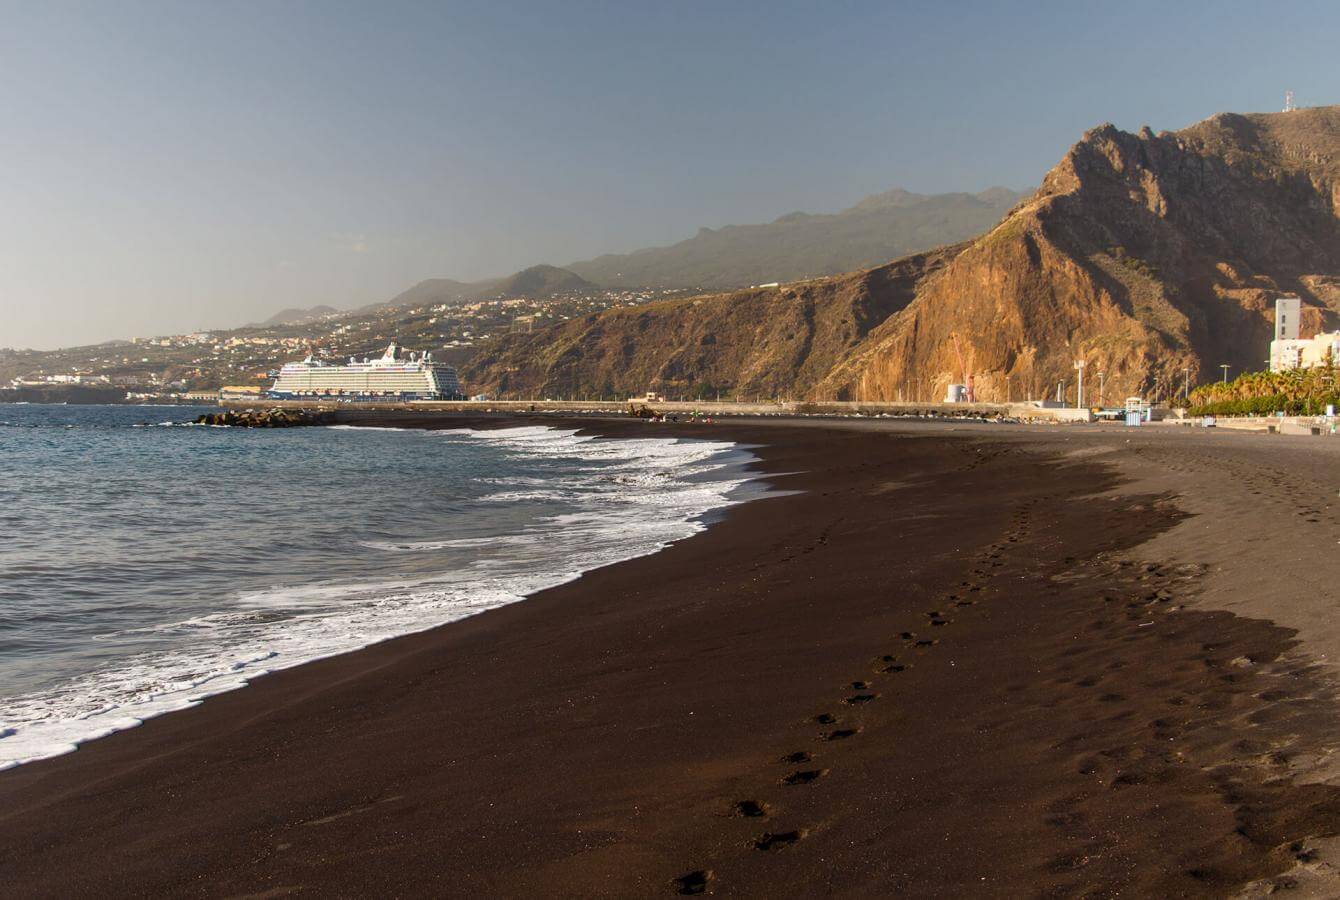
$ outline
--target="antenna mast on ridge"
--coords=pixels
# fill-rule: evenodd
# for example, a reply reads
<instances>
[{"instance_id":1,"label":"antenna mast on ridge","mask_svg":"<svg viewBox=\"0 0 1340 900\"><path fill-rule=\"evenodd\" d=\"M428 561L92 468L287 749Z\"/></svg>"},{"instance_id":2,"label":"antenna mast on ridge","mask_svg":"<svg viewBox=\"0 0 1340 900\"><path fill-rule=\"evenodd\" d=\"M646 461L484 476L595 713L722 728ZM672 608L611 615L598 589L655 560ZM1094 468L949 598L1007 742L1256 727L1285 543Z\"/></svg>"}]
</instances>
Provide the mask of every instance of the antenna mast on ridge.
<instances>
[{"instance_id":1,"label":"antenna mast on ridge","mask_svg":"<svg viewBox=\"0 0 1340 900\"><path fill-rule=\"evenodd\" d=\"M1294 92L1291 90L1286 90L1285 95L1285 103L1283 112L1291 112L1296 110L1296 107L1294 97Z\"/></svg>"}]
</instances>

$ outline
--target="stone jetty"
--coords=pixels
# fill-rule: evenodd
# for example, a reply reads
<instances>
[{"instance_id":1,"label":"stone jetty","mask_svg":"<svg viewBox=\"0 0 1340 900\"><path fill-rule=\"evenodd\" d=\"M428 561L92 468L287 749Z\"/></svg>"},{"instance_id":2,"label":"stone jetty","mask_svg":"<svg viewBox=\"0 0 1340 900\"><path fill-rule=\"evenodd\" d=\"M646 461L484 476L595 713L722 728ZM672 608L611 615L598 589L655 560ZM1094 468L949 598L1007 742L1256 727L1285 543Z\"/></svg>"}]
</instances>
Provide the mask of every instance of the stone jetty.
<instances>
[{"instance_id":1,"label":"stone jetty","mask_svg":"<svg viewBox=\"0 0 1340 900\"><path fill-rule=\"evenodd\" d=\"M257 428L281 428L307 426L324 424L322 415L316 411L271 408L270 409L229 411L203 414L195 419L196 424Z\"/></svg>"}]
</instances>

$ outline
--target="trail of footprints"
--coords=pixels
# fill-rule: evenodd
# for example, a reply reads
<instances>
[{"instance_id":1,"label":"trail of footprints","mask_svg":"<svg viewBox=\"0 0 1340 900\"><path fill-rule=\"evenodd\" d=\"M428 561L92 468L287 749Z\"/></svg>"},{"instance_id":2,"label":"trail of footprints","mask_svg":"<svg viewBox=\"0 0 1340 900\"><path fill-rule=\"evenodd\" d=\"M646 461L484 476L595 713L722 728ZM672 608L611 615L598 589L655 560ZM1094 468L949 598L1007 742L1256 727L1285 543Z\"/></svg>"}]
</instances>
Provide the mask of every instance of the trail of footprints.
<instances>
[{"instance_id":1,"label":"trail of footprints","mask_svg":"<svg viewBox=\"0 0 1340 900\"><path fill-rule=\"evenodd\" d=\"M843 521L843 517L839 516L821 530L814 542L791 553L781 558L778 563L791 562L815 551L828 543L833 529ZM752 567L756 570L770 568L773 564L760 561Z\"/></svg>"},{"instance_id":2,"label":"trail of footprints","mask_svg":"<svg viewBox=\"0 0 1340 900\"><path fill-rule=\"evenodd\" d=\"M1334 699L1330 689L1306 686L1315 664L1305 657L1291 658L1258 634L1239 631L1199 644L1173 668L1173 676L1133 680L1137 689L1162 696L1170 710L1144 722L1133 718L1130 711L1118 711L1105 720L1110 724L1130 722L1108 735L1109 744L1094 751L1092 725L1075 718L1077 730L1060 738L1053 749L1073 751L1074 770L1113 790L1170 779L1177 768L1195 765L1198 753L1216 760L1208 775L1222 795L1235 803L1246 803L1240 767L1254 766L1286 772L1295 754L1295 738L1307 731L1307 717L1317 713L1301 703L1277 703L1307 699ZM1199 564L1161 565L1099 554L1084 574L1108 612L1085 626L1105 634L1104 648L1123 642L1174 642L1193 626L1180 624L1145 632L1156 614L1177 611L1176 597L1191 595L1208 567ZM1047 866L1052 873L1079 872L1106 849L1087 821L1084 792L1053 801L1046 824L1069 831L1080 850L1058 856ZM1104 691L1109 671L1125 668L1131 663L1118 657L1099 669L1091 665L1105 650L1078 646L1052 669L1055 684ZM1313 863L1317 854L1301 839L1288 845L1298 863ZM1109 690L1096 698L1119 710L1127 697ZM1263 881L1268 893L1293 885L1288 875ZM1049 708L1080 699L1060 690L1043 704ZM1211 870L1197 867L1184 870L1191 879L1207 878ZM1265 790L1282 790L1282 780L1267 780ZM1205 685L1197 673L1209 672L1217 683ZM1249 697L1272 704L1249 703ZM1120 583L1122 590L1104 589Z\"/></svg>"},{"instance_id":3,"label":"trail of footprints","mask_svg":"<svg viewBox=\"0 0 1340 900\"><path fill-rule=\"evenodd\" d=\"M911 631L901 631L894 636L902 647L874 658L870 674L847 683L834 711L824 711L806 720L807 727L819 726L815 739L823 746L834 744L833 752L838 752L843 742L858 739L864 730L862 723L844 721L843 714L858 712L867 705L879 701L883 695L876 689L876 680L882 676L896 676L913 666L906 654L921 655L938 645L939 638ZM1032 507L1045 497L1021 503L1001 540L983 549L976 558L968 580L962 581L956 589L942 596L940 607L924 613L926 626L937 631L953 624L952 615L975 605L979 594L1004 561L1004 554L1027 535ZM776 758L772 765L784 767L784 773L777 776L776 784L782 791L811 788L831 773L831 767L819 764L820 751L799 749ZM768 853L784 851L804 840L811 831L803 826L784 830L764 829L748 842L746 850ZM685 873L671 881L678 894L707 894L716 875L712 869L704 868ZM753 798L736 801L731 810L732 816L768 820L782 807Z\"/></svg>"},{"instance_id":4,"label":"trail of footprints","mask_svg":"<svg viewBox=\"0 0 1340 900\"><path fill-rule=\"evenodd\" d=\"M1311 524L1340 525L1340 517L1337 513L1337 504L1330 502L1304 502L1304 498L1321 498L1335 495L1335 486L1300 477L1297 472L1272 471L1244 463L1230 456L1205 453L1201 462L1191 463L1175 453L1152 452L1150 448L1143 448L1137 453L1157 462L1165 470L1179 474L1200 474L1207 470L1220 472L1231 484L1246 488L1258 503L1288 512Z\"/></svg>"}]
</instances>

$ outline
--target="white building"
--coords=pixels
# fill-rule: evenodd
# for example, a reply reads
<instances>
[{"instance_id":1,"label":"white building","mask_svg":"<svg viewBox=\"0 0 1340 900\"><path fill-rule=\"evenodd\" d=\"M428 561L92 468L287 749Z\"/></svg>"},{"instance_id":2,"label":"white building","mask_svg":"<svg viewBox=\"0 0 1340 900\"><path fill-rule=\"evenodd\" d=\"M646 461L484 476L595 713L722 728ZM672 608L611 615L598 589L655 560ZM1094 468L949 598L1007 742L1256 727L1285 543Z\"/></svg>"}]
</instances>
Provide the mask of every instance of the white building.
<instances>
[{"instance_id":1,"label":"white building","mask_svg":"<svg viewBox=\"0 0 1340 900\"><path fill-rule=\"evenodd\" d=\"M1272 373L1301 368L1311 368L1325 365L1329 360L1340 363L1340 332L1320 333L1309 339L1277 340L1272 342L1270 364Z\"/></svg>"},{"instance_id":2,"label":"white building","mask_svg":"<svg viewBox=\"0 0 1340 900\"><path fill-rule=\"evenodd\" d=\"M1301 313L1301 302L1299 297L1281 297L1276 300L1274 341L1299 340L1299 329Z\"/></svg>"},{"instance_id":3,"label":"white building","mask_svg":"<svg viewBox=\"0 0 1340 900\"><path fill-rule=\"evenodd\" d=\"M1282 297L1277 299L1274 338L1270 346L1270 371L1275 372L1325 365L1329 361L1340 363L1340 332L1321 333L1309 338L1300 338L1301 303L1298 297Z\"/></svg>"}]
</instances>

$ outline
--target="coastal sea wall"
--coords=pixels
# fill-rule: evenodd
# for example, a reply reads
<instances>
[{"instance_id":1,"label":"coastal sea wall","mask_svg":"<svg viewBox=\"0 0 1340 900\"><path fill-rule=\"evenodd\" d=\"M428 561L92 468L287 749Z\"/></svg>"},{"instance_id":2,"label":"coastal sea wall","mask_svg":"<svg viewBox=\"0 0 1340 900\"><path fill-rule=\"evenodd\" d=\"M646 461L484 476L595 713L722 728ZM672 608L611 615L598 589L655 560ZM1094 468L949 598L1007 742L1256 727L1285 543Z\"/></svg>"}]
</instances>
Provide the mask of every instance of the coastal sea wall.
<instances>
[{"instance_id":1,"label":"coastal sea wall","mask_svg":"<svg viewBox=\"0 0 1340 900\"><path fill-rule=\"evenodd\" d=\"M529 400L461 401L415 401L409 402L270 400L223 401L221 405L227 408L263 409L436 411L470 413L512 413L551 412L625 414L643 408L665 415L748 416L854 416L934 416L952 418L1007 418L1058 422L1091 421L1090 411L1067 408L1042 408L1029 403L959 403L953 404L890 402L881 403L784 401L755 403L723 401L648 401L634 399L621 401Z\"/></svg>"},{"instance_id":2,"label":"coastal sea wall","mask_svg":"<svg viewBox=\"0 0 1340 900\"><path fill-rule=\"evenodd\" d=\"M1336 433L1336 421L1335 417L1315 416L1246 416L1242 417L1217 417L1216 422L1217 427L1227 429L1252 432L1310 436L1329 436Z\"/></svg>"}]
</instances>

